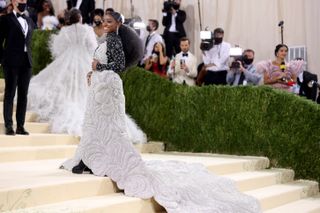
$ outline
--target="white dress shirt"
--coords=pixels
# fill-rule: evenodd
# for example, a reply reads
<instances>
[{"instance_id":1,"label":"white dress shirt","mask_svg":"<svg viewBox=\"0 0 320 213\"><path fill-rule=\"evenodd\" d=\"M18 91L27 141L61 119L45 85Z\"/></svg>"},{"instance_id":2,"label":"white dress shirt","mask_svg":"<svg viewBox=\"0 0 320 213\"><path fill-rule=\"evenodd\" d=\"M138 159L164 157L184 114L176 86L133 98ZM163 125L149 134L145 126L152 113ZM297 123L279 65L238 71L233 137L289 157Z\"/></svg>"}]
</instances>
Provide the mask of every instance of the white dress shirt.
<instances>
[{"instance_id":1,"label":"white dress shirt","mask_svg":"<svg viewBox=\"0 0 320 213\"><path fill-rule=\"evenodd\" d=\"M229 60L230 54L230 50L231 46L230 44L226 42L222 42L222 43L218 45L214 45L209 51L204 51L203 57L203 61L205 65L211 64L215 64L215 66L213 66L207 67L207 70L210 71L216 71L229 70L228 62Z\"/></svg>"},{"instance_id":2,"label":"white dress shirt","mask_svg":"<svg viewBox=\"0 0 320 213\"><path fill-rule=\"evenodd\" d=\"M177 13L173 14L172 13L172 18L171 25L169 29L169 32L177 32L176 25L176 19Z\"/></svg>"},{"instance_id":3,"label":"white dress shirt","mask_svg":"<svg viewBox=\"0 0 320 213\"><path fill-rule=\"evenodd\" d=\"M26 39L28 32L28 24L26 20L27 19L25 19L21 17L18 18L17 16L17 19L20 24L21 28L22 31ZM17 13L14 9L13 12L16 17L17 15ZM25 44L25 46L24 51L27 52L27 48Z\"/></svg>"},{"instance_id":4,"label":"white dress shirt","mask_svg":"<svg viewBox=\"0 0 320 213\"><path fill-rule=\"evenodd\" d=\"M163 43L164 45L164 42L162 37L159 33L155 32L150 33L152 34L148 34L150 35L148 44L146 45L148 46L145 46L144 55L142 62L142 65L152 54L152 52L155 44L159 42ZM145 39L144 46L146 43L148 36Z\"/></svg>"},{"instance_id":5,"label":"white dress shirt","mask_svg":"<svg viewBox=\"0 0 320 213\"><path fill-rule=\"evenodd\" d=\"M181 84L185 83L190 86L196 85L195 84L195 79L194 79L197 75L197 60L195 56L189 51L187 54L189 55L187 56L183 56L183 51L176 55L177 56L173 59L175 64L175 65L174 69L171 69L171 63L168 72L169 77L171 77L174 83L175 82ZM181 69L181 61L183 61L186 65L187 69L185 70Z\"/></svg>"},{"instance_id":6,"label":"white dress shirt","mask_svg":"<svg viewBox=\"0 0 320 213\"><path fill-rule=\"evenodd\" d=\"M83 0L77 0L77 3L75 8L78 9L80 8L82 1Z\"/></svg>"}]
</instances>

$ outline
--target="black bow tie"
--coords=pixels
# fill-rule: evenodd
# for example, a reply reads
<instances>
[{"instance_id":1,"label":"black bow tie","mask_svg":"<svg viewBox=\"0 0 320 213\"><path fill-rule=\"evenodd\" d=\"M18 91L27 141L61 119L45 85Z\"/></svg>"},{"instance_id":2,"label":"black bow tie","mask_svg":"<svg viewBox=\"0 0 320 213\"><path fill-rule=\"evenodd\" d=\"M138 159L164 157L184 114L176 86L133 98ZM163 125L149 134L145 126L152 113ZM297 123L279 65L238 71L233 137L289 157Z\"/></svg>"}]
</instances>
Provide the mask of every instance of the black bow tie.
<instances>
[{"instance_id":1,"label":"black bow tie","mask_svg":"<svg viewBox=\"0 0 320 213\"><path fill-rule=\"evenodd\" d=\"M184 57L188 57L188 53L183 53L182 56Z\"/></svg>"},{"instance_id":2,"label":"black bow tie","mask_svg":"<svg viewBox=\"0 0 320 213\"><path fill-rule=\"evenodd\" d=\"M17 13L17 18L21 17L22 18L26 19L26 15L24 14Z\"/></svg>"}]
</instances>

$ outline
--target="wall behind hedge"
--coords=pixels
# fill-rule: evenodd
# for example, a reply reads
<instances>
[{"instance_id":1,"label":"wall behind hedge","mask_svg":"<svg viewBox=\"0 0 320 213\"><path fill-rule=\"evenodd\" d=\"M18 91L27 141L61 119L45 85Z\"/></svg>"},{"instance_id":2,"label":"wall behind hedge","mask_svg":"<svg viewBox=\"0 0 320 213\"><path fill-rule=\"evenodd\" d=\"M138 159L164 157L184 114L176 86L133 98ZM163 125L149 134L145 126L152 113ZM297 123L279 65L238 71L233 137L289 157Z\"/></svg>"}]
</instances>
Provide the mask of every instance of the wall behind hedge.
<instances>
[{"instance_id":1,"label":"wall behind hedge","mask_svg":"<svg viewBox=\"0 0 320 213\"><path fill-rule=\"evenodd\" d=\"M298 178L314 179L320 181L320 109L318 105L303 98L267 87L237 87L223 86L189 87L174 84L139 68L134 68L123 75L127 111L137 122L147 134L150 139L155 140L166 141L168 150L199 152L207 152L244 155L266 156L270 158L272 166L290 168L294 169Z\"/></svg>"}]
</instances>

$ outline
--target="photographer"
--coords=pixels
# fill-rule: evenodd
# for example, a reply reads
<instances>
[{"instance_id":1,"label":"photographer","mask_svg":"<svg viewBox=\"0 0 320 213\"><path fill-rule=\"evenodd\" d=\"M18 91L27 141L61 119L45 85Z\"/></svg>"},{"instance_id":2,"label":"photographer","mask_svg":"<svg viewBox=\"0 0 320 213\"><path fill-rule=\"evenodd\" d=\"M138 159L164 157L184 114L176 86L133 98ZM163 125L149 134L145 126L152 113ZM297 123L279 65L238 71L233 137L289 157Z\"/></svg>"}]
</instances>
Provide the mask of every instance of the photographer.
<instances>
[{"instance_id":1,"label":"photographer","mask_svg":"<svg viewBox=\"0 0 320 213\"><path fill-rule=\"evenodd\" d=\"M164 31L163 35L165 42L167 56L170 58L181 51L179 46L180 42L180 38L185 37L186 37L186 33L183 24L184 23L186 19L186 15L185 11L181 10L180 11L180 6L181 0L169 0L164 2L163 15L162 23L165 28Z\"/></svg>"},{"instance_id":2,"label":"photographer","mask_svg":"<svg viewBox=\"0 0 320 213\"><path fill-rule=\"evenodd\" d=\"M217 28L214 30L213 37L213 47L208 50L203 50L203 53L204 71L207 71L205 76L204 77L204 84L207 85L215 84L218 85L225 85L227 84L226 79L227 74L227 70L229 70L228 62L230 54L230 47L231 47L229 43L223 41L224 32L222 28Z\"/></svg>"},{"instance_id":3,"label":"photographer","mask_svg":"<svg viewBox=\"0 0 320 213\"><path fill-rule=\"evenodd\" d=\"M262 78L262 76L256 73L256 69L254 65L253 66L254 56L254 51L250 49L248 49L243 52L242 58L237 59L233 62L232 63L227 75L227 83L234 86L251 84L256 85L258 85Z\"/></svg>"}]
</instances>

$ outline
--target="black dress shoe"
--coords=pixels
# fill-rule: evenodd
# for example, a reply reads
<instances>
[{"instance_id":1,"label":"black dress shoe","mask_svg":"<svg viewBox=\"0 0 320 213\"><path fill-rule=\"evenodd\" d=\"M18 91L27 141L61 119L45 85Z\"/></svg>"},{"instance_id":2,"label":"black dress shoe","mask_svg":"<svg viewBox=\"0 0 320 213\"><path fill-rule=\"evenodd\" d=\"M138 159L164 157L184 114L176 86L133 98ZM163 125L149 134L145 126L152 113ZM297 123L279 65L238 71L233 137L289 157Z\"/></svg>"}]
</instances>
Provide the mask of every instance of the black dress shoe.
<instances>
[{"instance_id":1,"label":"black dress shoe","mask_svg":"<svg viewBox=\"0 0 320 213\"><path fill-rule=\"evenodd\" d=\"M29 133L23 128L25 127L17 127L16 132L16 134L25 135L29 135Z\"/></svg>"},{"instance_id":2,"label":"black dress shoe","mask_svg":"<svg viewBox=\"0 0 320 213\"><path fill-rule=\"evenodd\" d=\"M82 160L81 160L77 166L73 167L72 172L73 173L78 174L82 174L84 172L90 172L88 173L93 174L93 172L86 166Z\"/></svg>"},{"instance_id":3,"label":"black dress shoe","mask_svg":"<svg viewBox=\"0 0 320 213\"><path fill-rule=\"evenodd\" d=\"M8 127L7 129L6 127L5 134L8 135L14 136L15 134L15 133L12 127Z\"/></svg>"}]
</instances>

